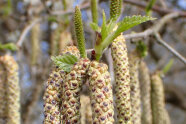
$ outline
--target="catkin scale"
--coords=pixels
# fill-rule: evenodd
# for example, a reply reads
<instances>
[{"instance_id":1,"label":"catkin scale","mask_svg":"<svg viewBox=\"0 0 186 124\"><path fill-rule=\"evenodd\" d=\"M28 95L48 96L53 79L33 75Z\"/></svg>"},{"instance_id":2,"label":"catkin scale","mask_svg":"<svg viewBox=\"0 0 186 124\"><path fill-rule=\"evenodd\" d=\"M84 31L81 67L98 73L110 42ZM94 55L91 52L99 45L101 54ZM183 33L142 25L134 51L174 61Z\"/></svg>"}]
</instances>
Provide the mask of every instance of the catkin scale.
<instances>
[{"instance_id":1,"label":"catkin scale","mask_svg":"<svg viewBox=\"0 0 186 124\"><path fill-rule=\"evenodd\" d=\"M91 62L88 72L89 80L89 86L91 102L93 117L93 124L113 124L114 122L114 117L113 119L114 113L113 98L111 80L110 75L108 71L108 67L106 64L95 62L97 61L92 61L94 62Z\"/></svg>"},{"instance_id":2,"label":"catkin scale","mask_svg":"<svg viewBox=\"0 0 186 124\"><path fill-rule=\"evenodd\" d=\"M159 73L158 72L154 73L151 77L151 100L152 108L153 120L153 124L170 124L170 122L168 114L165 108L164 92L162 79L160 77Z\"/></svg>"},{"instance_id":3,"label":"catkin scale","mask_svg":"<svg viewBox=\"0 0 186 124\"><path fill-rule=\"evenodd\" d=\"M151 89L150 78L150 74L147 66L145 62L141 61L139 67L139 74L141 94L142 108L143 108L142 111L142 124L152 124L152 117L151 102Z\"/></svg>"},{"instance_id":4,"label":"catkin scale","mask_svg":"<svg viewBox=\"0 0 186 124\"><path fill-rule=\"evenodd\" d=\"M114 40L111 47L112 53L113 62L114 66L115 79L116 83L115 87L116 101L118 123L121 124L125 123L126 124L130 124L131 122L131 111L130 94L130 81L129 68L127 52L127 47L123 35L120 35Z\"/></svg>"},{"instance_id":5,"label":"catkin scale","mask_svg":"<svg viewBox=\"0 0 186 124\"><path fill-rule=\"evenodd\" d=\"M6 78L5 69L1 62L0 63L0 124L4 124L5 123L6 115L6 111L5 113L6 107L6 99L5 101L6 97L6 89L5 84Z\"/></svg>"},{"instance_id":6,"label":"catkin scale","mask_svg":"<svg viewBox=\"0 0 186 124\"><path fill-rule=\"evenodd\" d=\"M5 85L6 93L6 106L7 120L7 124L20 124L20 88L19 84L18 69L18 65L12 56L6 55L1 57L0 56L0 61L2 62L5 69L6 77L6 87Z\"/></svg>"},{"instance_id":7,"label":"catkin scale","mask_svg":"<svg viewBox=\"0 0 186 124\"><path fill-rule=\"evenodd\" d=\"M62 88L63 96L63 102L61 112L62 110L62 123L65 124L73 123L74 124L80 124L80 94L82 87L82 85L85 80L84 81L86 74L87 70L89 66L90 62L88 59L84 58L82 59L81 59L75 64L70 73L67 74L66 77L65 81L63 83L63 90Z\"/></svg>"},{"instance_id":8,"label":"catkin scale","mask_svg":"<svg viewBox=\"0 0 186 124\"><path fill-rule=\"evenodd\" d=\"M134 51L130 54L129 55L129 59L130 75L130 81L131 93L130 91L131 95L131 99L132 115L132 123L135 124L141 124L141 101L140 90L140 86L138 76L138 71L140 59L138 53L135 51Z\"/></svg>"},{"instance_id":9,"label":"catkin scale","mask_svg":"<svg viewBox=\"0 0 186 124\"><path fill-rule=\"evenodd\" d=\"M62 103L61 103L63 99L62 94L62 86L65 79L65 77L67 74L67 73L57 67L55 67L50 75L48 80L46 84L46 86L45 93L43 98L44 102L44 114L45 118L44 120L44 124L60 124L61 122L61 107L60 107ZM68 46L65 50L61 51L60 55L67 54L71 54L79 58L80 56L79 50L74 46Z\"/></svg>"}]
</instances>

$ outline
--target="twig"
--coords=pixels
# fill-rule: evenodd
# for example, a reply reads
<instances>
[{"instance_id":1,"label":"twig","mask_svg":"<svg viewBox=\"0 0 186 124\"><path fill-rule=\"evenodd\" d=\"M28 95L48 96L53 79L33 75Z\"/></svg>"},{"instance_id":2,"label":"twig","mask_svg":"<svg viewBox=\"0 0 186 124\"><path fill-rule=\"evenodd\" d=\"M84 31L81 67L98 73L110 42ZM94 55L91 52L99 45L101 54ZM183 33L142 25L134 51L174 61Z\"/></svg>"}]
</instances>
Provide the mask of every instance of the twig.
<instances>
[{"instance_id":1,"label":"twig","mask_svg":"<svg viewBox=\"0 0 186 124\"><path fill-rule=\"evenodd\" d=\"M171 13L167 15L166 15L158 21L155 25L148 29L144 31L139 33L135 33L124 35L125 39L129 39L138 38L146 37L150 35L152 35L156 32L160 32L159 31L163 26L166 22L167 24L167 21L171 19L179 16L179 13Z\"/></svg>"},{"instance_id":2,"label":"twig","mask_svg":"<svg viewBox=\"0 0 186 124\"><path fill-rule=\"evenodd\" d=\"M73 14L74 12L74 10L69 10L65 11L61 10L59 11L54 11L50 13L53 15L60 15L69 14ZM81 11L83 9L88 9L90 7L90 3L88 2L85 3L81 5L80 6Z\"/></svg>"},{"instance_id":3,"label":"twig","mask_svg":"<svg viewBox=\"0 0 186 124\"><path fill-rule=\"evenodd\" d=\"M31 30L34 25L41 21L40 17L39 19L34 19L36 20L32 21L32 23L25 27L22 33L21 34L21 35L18 40L16 44L19 49L21 47L24 40L29 31Z\"/></svg>"},{"instance_id":4,"label":"twig","mask_svg":"<svg viewBox=\"0 0 186 124\"><path fill-rule=\"evenodd\" d=\"M186 64L186 60L185 57L184 57L175 50L163 40L159 34L160 33L155 33L155 36L159 43L165 47L166 48L179 59L185 64Z\"/></svg>"},{"instance_id":5,"label":"twig","mask_svg":"<svg viewBox=\"0 0 186 124\"><path fill-rule=\"evenodd\" d=\"M153 6L152 9L154 11L162 15L166 15L166 14L175 12L179 13L179 16L184 17L186 17L186 12L184 11L176 11L171 9L161 8L157 6ZM146 8L147 4L142 2L139 2L135 0L123 0L124 2L132 5L138 6L142 8Z\"/></svg>"},{"instance_id":6,"label":"twig","mask_svg":"<svg viewBox=\"0 0 186 124\"><path fill-rule=\"evenodd\" d=\"M160 40L157 34L158 34L158 33L165 23L167 23L167 21L171 19L179 16L179 13L175 12L176 13L171 13L165 16L156 23L155 25L148 29L144 31L143 32L130 34L124 35L125 39L140 38L144 38L150 35L155 35L159 42L160 43L172 53L178 58L185 64L186 64L186 62L185 58L181 55L175 50L163 41L160 36Z\"/></svg>"}]
</instances>

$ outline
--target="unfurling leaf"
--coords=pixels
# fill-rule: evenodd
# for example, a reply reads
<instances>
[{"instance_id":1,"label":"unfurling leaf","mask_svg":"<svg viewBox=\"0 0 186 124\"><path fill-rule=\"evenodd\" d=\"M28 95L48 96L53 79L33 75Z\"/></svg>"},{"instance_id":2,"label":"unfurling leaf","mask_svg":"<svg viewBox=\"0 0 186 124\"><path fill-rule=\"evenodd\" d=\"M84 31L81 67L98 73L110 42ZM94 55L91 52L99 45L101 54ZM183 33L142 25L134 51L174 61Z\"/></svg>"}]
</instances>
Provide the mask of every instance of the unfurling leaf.
<instances>
[{"instance_id":1,"label":"unfurling leaf","mask_svg":"<svg viewBox=\"0 0 186 124\"><path fill-rule=\"evenodd\" d=\"M62 56L61 55L54 57L53 55L51 58L54 63L66 72L70 72L72 67L73 67L73 66L78 60L79 59L75 56L70 54L66 54Z\"/></svg>"},{"instance_id":2,"label":"unfurling leaf","mask_svg":"<svg viewBox=\"0 0 186 124\"><path fill-rule=\"evenodd\" d=\"M147 46L143 41L139 41L137 44L136 48L139 53L140 57L144 57L147 56L148 52L147 51Z\"/></svg>"},{"instance_id":3,"label":"unfurling leaf","mask_svg":"<svg viewBox=\"0 0 186 124\"><path fill-rule=\"evenodd\" d=\"M0 50L7 49L12 51L16 51L18 49L16 45L13 43L1 44L0 42Z\"/></svg>"},{"instance_id":4,"label":"unfurling leaf","mask_svg":"<svg viewBox=\"0 0 186 124\"><path fill-rule=\"evenodd\" d=\"M102 30L100 28L96 23L92 22L91 21L90 26L94 31L100 32Z\"/></svg>"},{"instance_id":5,"label":"unfurling leaf","mask_svg":"<svg viewBox=\"0 0 186 124\"><path fill-rule=\"evenodd\" d=\"M162 74L166 74L171 68L174 62L174 59L170 59L169 61L164 67L162 72L164 73Z\"/></svg>"}]
</instances>

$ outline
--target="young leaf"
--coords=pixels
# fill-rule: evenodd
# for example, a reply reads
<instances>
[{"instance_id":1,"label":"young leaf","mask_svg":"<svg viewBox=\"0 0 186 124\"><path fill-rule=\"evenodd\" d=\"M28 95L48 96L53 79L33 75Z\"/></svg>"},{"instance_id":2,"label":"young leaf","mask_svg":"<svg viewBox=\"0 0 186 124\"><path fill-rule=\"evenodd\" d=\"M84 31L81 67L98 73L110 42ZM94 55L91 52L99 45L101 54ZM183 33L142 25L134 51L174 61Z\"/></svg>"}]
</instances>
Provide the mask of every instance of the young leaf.
<instances>
[{"instance_id":1,"label":"young leaf","mask_svg":"<svg viewBox=\"0 0 186 124\"><path fill-rule=\"evenodd\" d=\"M164 75L165 74L171 69L171 68L174 62L173 58L172 60L171 58L170 60L165 66L162 71Z\"/></svg>"},{"instance_id":2,"label":"young leaf","mask_svg":"<svg viewBox=\"0 0 186 124\"><path fill-rule=\"evenodd\" d=\"M60 68L67 72L70 72L72 67L73 67L73 66L78 60L79 59L75 56L70 54L66 54L62 56L61 55L54 57L53 55L51 58L54 63L58 66L60 67L58 68Z\"/></svg>"},{"instance_id":3,"label":"young leaf","mask_svg":"<svg viewBox=\"0 0 186 124\"><path fill-rule=\"evenodd\" d=\"M84 32L83 28L82 19L81 12L78 6L77 5L75 9L74 22L76 35L78 46L78 48L80 52L81 57L86 58L87 57L86 53L85 44Z\"/></svg>"},{"instance_id":4,"label":"young leaf","mask_svg":"<svg viewBox=\"0 0 186 124\"><path fill-rule=\"evenodd\" d=\"M106 16L104 11L102 12L103 16L102 14L103 17L102 22L103 20L102 24L101 31L102 40L106 38L105 37L109 34L108 33L106 29L106 25L107 27L106 22Z\"/></svg>"},{"instance_id":5,"label":"young leaf","mask_svg":"<svg viewBox=\"0 0 186 124\"><path fill-rule=\"evenodd\" d=\"M0 50L7 49L12 51L16 51L18 49L16 45L13 43L1 44L0 42Z\"/></svg>"},{"instance_id":6,"label":"young leaf","mask_svg":"<svg viewBox=\"0 0 186 124\"><path fill-rule=\"evenodd\" d=\"M140 41L138 41L136 48L136 49L138 52L140 56L140 57L144 57L147 56L147 46L144 42Z\"/></svg>"},{"instance_id":7,"label":"young leaf","mask_svg":"<svg viewBox=\"0 0 186 124\"><path fill-rule=\"evenodd\" d=\"M125 17L119 24L118 22L118 27L116 31L116 32L119 36L120 33L125 31L133 27L142 23L150 20L152 20L156 19L148 16L135 15L131 17L129 16Z\"/></svg>"},{"instance_id":8,"label":"young leaf","mask_svg":"<svg viewBox=\"0 0 186 124\"><path fill-rule=\"evenodd\" d=\"M102 30L100 28L96 23L92 22L91 21L90 26L94 31L100 32Z\"/></svg>"},{"instance_id":9,"label":"young leaf","mask_svg":"<svg viewBox=\"0 0 186 124\"><path fill-rule=\"evenodd\" d=\"M156 1L157 0L150 0L145 10L146 11L146 15L149 15L150 13L151 8L152 8Z\"/></svg>"}]
</instances>

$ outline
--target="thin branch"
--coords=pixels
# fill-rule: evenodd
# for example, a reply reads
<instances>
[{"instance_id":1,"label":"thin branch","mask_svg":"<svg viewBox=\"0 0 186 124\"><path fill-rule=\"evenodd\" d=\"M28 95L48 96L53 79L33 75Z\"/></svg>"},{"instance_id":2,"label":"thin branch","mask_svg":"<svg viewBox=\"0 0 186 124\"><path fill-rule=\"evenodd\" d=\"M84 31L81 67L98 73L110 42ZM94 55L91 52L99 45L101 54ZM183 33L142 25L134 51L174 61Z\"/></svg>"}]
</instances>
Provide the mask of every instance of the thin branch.
<instances>
[{"instance_id":1,"label":"thin branch","mask_svg":"<svg viewBox=\"0 0 186 124\"><path fill-rule=\"evenodd\" d=\"M162 15L166 15L167 14L176 12L179 13L179 16L184 17L186 17L186 12L184 11L176 11L171 9L161 8L157 6L153 6L152 9L154 11ZM124 2L125 3L126 3L137 6L142 8L146 8L147 4L143 2L135 1L137 0L123 0Z\"/></svg>"},{"instance_id":2,"label":"thin branch","mask_svg":"<svg viewBox=\"0 0 186 124\"><path fill-rule=\"evenodd\" d=\"M169 45L163 40L159 34L160 33L155 33L155 36L158 41L158 43L159 43L169 50L169 51L179 59L186 65L186 61L185 57L180 54Z\"/></svg>"},{"instance_id":3,"label":"thin branch","mask_svg":"<svg viewBox=\"0 0 186 124\"><path fill-rule=\"evenodd\" d=\"M35 24L39 23L41 20L42 19L34 19L36 20L32 21L32 23L26 26L20 36L16 44L19 49L21 47L24 40L26 36Z\"/></svg>"},{"instance_id":4,"label":"thin branch","mask_svg":"<svg viewBox=\"0 0 186 124\"><path fill-rule=\"evenodd\" d=\"M179 16L179 13L171 13L167 15L166 15L158 21L155 25L148 29L144 31L139 33L135 33L124 35L125 39L126 39L141 38L146 37L150 35L152 35L156 32L159 32L161 28L165 25L166 22L167 24L167 21L173 19L171 18L175 18Z\"/></svg>"},{"instance_id":5,"label":"thin branch","mask_svg":"<svg viewBox=\"0 0 186 124\"><path fill-rule=\"evenodd\" d=\"M74 13L74 8L73 10L71 9L66 11L61 10L59 11L55 11L51 12L51 15L59 15L72 14ZM90 7L90 3L88 2L85 3L81 5L80 6L81 11L83 9L88 9Z\"/></svg>"}]
</instances>

